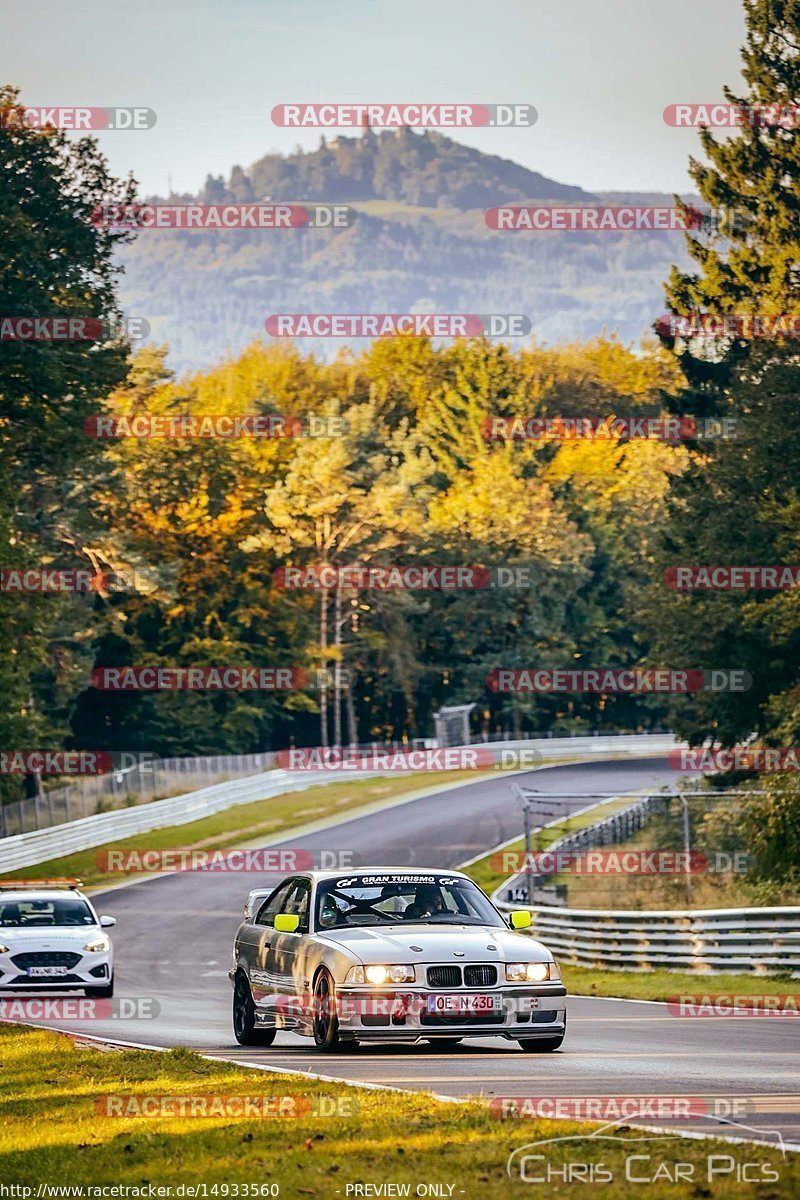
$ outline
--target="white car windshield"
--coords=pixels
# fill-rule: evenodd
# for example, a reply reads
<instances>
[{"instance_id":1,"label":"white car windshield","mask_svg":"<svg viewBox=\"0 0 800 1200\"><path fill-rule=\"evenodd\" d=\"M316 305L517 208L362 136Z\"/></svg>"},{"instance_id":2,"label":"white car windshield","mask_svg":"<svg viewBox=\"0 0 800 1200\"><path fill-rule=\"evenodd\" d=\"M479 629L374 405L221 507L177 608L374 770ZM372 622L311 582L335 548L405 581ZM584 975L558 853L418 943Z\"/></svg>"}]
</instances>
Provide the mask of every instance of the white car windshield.
<instances>
[{"instance_id":1,"label":"white car windshield","mask_svg":"<svg viewBox=\"0 0 800 1200\"><path fill-rule=\"evenodd\" d=\"M395 875L365 876L325 881L318 886L316 912L316 929L322 930L346 927L405 924L454 924L503 926L502 919L481 891L470 881L443 875L410 876L399 873Z\"/></svg>"},{"instance_id":2,"label":"white car windshield","mask_svg":"<svg viewBox=\"0 0 800 1200\"><path fill-rule=\"evenodd\" d=\"M66 898L4 900L0 901L0 928L67 927L94 925L96 921L89 906L79 897L64 897Z\"/></svg>"}]
</instances>

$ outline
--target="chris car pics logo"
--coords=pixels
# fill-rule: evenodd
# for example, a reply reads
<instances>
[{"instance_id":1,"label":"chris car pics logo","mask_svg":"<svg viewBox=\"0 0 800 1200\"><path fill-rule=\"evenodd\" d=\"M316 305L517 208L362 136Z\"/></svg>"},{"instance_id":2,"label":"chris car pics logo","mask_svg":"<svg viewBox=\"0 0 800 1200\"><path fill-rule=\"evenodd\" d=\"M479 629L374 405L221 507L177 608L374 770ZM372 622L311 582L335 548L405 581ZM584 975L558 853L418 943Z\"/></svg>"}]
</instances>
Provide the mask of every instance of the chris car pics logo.
<instances>
[{"instance_id":1,"label":"chris car pics logo","mask_svg":"<svg viewBox=\"0 0 800 1200\"><path fill-rule=\"evenodd\" d=\"M774 1151L785 1157L783 1138L778 1130L755 1129L734 1120L724 1122L726 1131L744 1138L770 1142L769 1146L741 1145L726 1147L725 1151L690 1153L693 1143L686 1143L679 1134L658 1131L632 1130L624 1118L602 1126L588 1134L541 1139L522 1145L509 1155L506 1170L510 1178L528 1184L610 1184L616 1182L639 1184L676 1184L693 1190L718 1181L751 1185L777 1182L781 1178Z\"/></svg>"}]
</instances>

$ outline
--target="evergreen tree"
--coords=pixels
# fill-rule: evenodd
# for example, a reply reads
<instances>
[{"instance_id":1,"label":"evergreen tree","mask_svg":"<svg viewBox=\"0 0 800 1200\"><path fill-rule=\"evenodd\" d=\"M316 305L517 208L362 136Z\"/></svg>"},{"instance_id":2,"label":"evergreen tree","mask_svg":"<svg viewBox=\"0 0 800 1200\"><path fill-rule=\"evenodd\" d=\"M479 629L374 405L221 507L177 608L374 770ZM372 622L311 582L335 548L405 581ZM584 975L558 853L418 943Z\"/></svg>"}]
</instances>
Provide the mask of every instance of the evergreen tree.
<instances>
[{"instance_id":1,"label":"evergreen tree","mask_svg":"<svg viewBox=\"0 0 800 1200\"><path fill-rule=\"evenodd\" d=\"M129 347L114 334L99 340L1 340L0 349L0 568L93 567L87 544L91 540L93 488L102 472L103 445L84 435L84 422L97 411L100 398L125 376ZM4 248L0 270L0 314L19 317L91 317L115 326L120 316L116 298L115 244L128 235L101 230L89 220L92 210L105 203L130 203L134 198L134 184L113 180L94 140L86 136L72 142L59 130L30 128L12 117L19 110L17 89L0 86L0 107L6 118L0 131L0 239ZM63 712L42 713L42 698L58 690L58 677L69 672L70 654L55 633L63 608L87 603L53 595L43 596L15 593L0 596L0 747L32 746L66 728ZM0 787L18 783L4 778Z\"/></svg>"},{"instance_id":2,"label":"evergreen tree","mask_svg":"<svg viewBox=\"0 0 800 1200\"><path fill-rule=\"evenodd\" d=\"M747 35L742 55L747 94L739 96L730 86L723 89L727 100L741 109L744 120L734 137L718 139L708 128L700 131L701 146L708 161L691 158L689 171L700 195L711 209L710 232L687 233L687 249L699 268L691 273L674 267L666 290L669 310L674 314L795 313L800 299L800 139L796 127L796 111L800 98L800 0L744 0ZM709 343L708 339L695 339L676 346L674 337L663 338L676 349L690 389L679 400L684 410L705 416L728 406L727 390L734 370L754 348L741 338Z\"/></svg>"}]
</instances>

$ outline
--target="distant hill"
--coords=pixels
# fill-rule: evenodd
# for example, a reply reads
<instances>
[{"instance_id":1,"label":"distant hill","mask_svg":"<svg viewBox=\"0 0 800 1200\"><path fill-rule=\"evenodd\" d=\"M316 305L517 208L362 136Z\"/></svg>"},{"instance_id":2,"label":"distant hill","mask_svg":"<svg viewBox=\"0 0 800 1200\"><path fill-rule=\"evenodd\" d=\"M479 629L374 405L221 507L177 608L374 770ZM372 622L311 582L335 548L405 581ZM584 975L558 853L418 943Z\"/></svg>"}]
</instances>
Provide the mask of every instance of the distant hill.
<instances>
[{"instance_id":1,"label":"distant hill","mask_svg":"<svg viewBox=\"0 0 800 1200\"><path fill-rule=\"evenodd\" d=\"M150 321L154 339L170 343L172 365L179 369L206 366L263 334L265 317L276 312L404 312L418 305L444 312L521 313L531 317L536 337L545 343L587 337L604 329L617 329L625 339L638 339L664 309L661 285L673 262L687 263L680 233L497 233L486 228L483 210L501 203L673 203L670 195L591 192L555 181L508 160L474 150L435 132L374 133L368 129L361 138L337 137L308 153L264 156L246 170L234 166L228 179L209 176L200 194L168 197L174 202L326 201L351 204L357 211L356 224L345 230L250 231L145 231L123 254L122 300L127 311ZM303 343L323 355L335 354L342 342Z\"/></svg>"},{"instance_id":2,"label":"distant hill","mask_svg":"<svg viewBox=\"0 0 800 1200\"><path fill-rule=\"evenodd\" d=\"M443 207L463 209L486 208L501 202L533 200L556 200L568 203L592 202L593 196L578 187L558 183L508 160L489 155L460 144L432 130L418 134L407 128L377 135L368 127L360 138L340 136L328 142L324 137L318 150L286 157L271 153L258 160L246 173L236 167L227 183L209 175L203 197L208 203L224 199L243 201L268 198L317 199L354 203L372 200L386 200L429 208Z\"/></svg>"}]
</instances>

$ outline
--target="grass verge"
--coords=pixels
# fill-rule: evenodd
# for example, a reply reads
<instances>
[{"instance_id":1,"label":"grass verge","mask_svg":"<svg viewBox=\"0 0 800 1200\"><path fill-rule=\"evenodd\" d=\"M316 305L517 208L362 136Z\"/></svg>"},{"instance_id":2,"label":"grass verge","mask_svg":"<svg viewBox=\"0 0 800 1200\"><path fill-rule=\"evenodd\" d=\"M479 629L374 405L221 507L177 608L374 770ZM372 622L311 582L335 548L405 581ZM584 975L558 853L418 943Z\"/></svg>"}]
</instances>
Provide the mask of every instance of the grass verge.
<instances>
[{"instance_id":1,"label":"grass verge","mask_svg":"<svg viewBox=\"0 0 800 1200\"><path fill-rule=\"evenodd\" d=\"M362 1090L296 1076L265 1074L207 1060L183 1049L166 1053L103 1050L76 1044L61 1035L0 1025L0 1179L5 1186L29 1187L34 1197L40 1184L53 1187L40 1196L70 1196L69 1188L115 1186L131 1189L120 1196L170 1195L148 1189L166 1188L207 1186L198 1196L271 1195L262 1189L277 1183L282 1200L311 1196L326 1200L353 1195L353 1183L408 1185L408 1193L393 1189L387 1194L415 1196L418 1185L440 1184L437 1195L495 1200L531 1194L530 1187L505 1175L509 1152L538 1139L575 1137L580 1140L533 1148L546 1156L554 1171L571 1162L605 1170L603 1196L641 1196L641 1183L626 1182L625 1162L627 1155L650 1155L636 1161L637 1175L684 1163L684 1182L660 1182L651 1183L647 1194L660 1200L687 1195L686 1173L690 1166L695 1182L691 1195L728 1199L743 1194L732 1170L708 1180L710 1155L723 1155L737 1162L763 1163L774 1175L767 1192L772 1200L795 1197L800 1193L800 1156L784 1158L770 1148L673 1139L641 1142L641 1130L616 1129L621 1141L593 1141L588 1135L597 1127L571 1122L528 1120L500 1123L479 1101L450 1105L426 1095ZM145 1117L104 1115L109 1094L125 1106L131 1097L204 1097L272 1097L272 1112L279 1111L280 1097L292 1097L296 1117ZM585 1181L569 1186L556 1182L558 1195L586 1195ZM341 1115L317 1116L313 1108L322 1104Z\"/></svg>"},{"instance_id":2,"label":"grass verge","mask_svg":"<svg viewBox=\"0 0 800 1200\"><path fill-rule=\"evenodd\" d=\"M732 974L703 974L657 970L646 973L597 969L574 966L560 959L559 963L568 993L592 996L664 1001L680 996L703 996L715 994L745 996L758 996L798 992L798 980L792 980L789 974L772 976Z\"/></svg>"}]
</instances>

